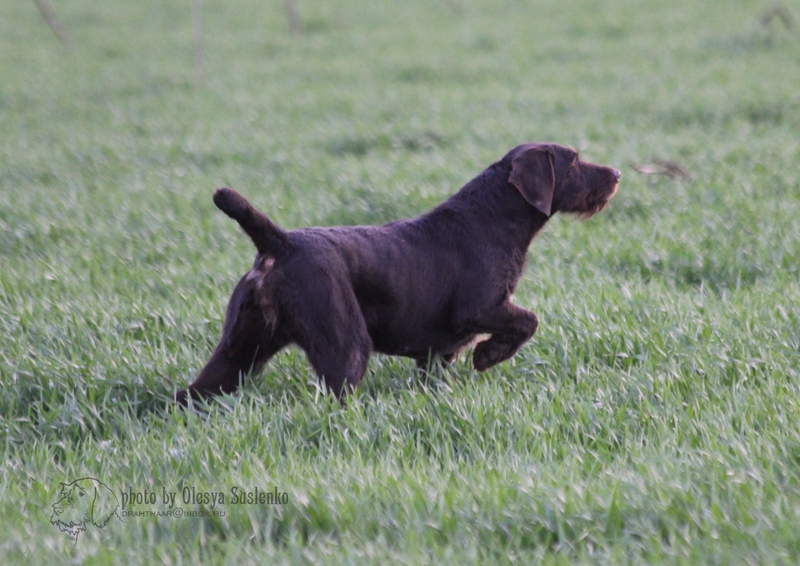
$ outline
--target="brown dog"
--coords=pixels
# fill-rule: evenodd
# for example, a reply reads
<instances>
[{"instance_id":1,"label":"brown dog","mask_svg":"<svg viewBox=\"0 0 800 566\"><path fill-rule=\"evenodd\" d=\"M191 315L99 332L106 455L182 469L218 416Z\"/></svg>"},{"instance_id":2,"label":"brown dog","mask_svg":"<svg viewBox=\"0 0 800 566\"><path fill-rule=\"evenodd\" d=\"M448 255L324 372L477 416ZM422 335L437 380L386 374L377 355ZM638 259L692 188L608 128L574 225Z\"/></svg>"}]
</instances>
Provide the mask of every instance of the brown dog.
<instances>
[{"instance_id":1,"label":"brown dog","mask_svg":"<svg viewBox=\"0 0 800 566\"><path fill-rule=\"evenodd\" d=\"M257 372L277 351L294 342L304 350L316 373L340 399L361 381L372 351L409 357L423 367L434 354L450 361L480 333L491 337L477 344L473 353L473 366L481 372L511 357L537 330L537 316L509 302L520 278L530 241L556 211L588 217L602 209L616 191L621 172L611 168L580 161L576 152L560 145L531 143L516 147L436 208L418 217L378 226L308 228L285 232L231 189L219 189L214 196L215 205L240 224L258 249L253 268L241 278L230 299L221 339L211 358L191 385L175 395L179 403L234 391L249 372Z\"/></svg>"}]
</instances>

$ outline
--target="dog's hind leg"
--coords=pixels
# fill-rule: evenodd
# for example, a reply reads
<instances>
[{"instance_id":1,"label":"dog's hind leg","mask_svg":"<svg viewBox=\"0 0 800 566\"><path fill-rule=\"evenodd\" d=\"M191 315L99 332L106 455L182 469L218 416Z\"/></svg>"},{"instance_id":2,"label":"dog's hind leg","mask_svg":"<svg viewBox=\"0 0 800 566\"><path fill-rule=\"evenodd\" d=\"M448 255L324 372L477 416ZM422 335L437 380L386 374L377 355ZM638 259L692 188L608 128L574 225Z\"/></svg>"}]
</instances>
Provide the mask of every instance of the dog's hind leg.
<instances>
[{"instance_id":1,"label":"dog's hind leg","mask_svg":"<svg viewBox=\"0 0 800 566\"><path fill-rule=\"evenodd\" d=\"M254 268L239 281L229 301L221 339L208 362L187 389L178 392L174 398L177 403L186 405L190 397L196 400L210 397L217 394L234 392L241 384L244 377L252 373L257 373L272 356L289 343L289 338L279 324L277 311L272 293L264 287L264 278L273 265L270 258L258 257Z\"/></svg>"},{"instance_id":2,"label":"dog's hind leg","mask_svg":"<svg viewBox=\"0 0 800 566\"><path fill-rule=\"evenodd\" d=\"M250 340L237 342L225 340L221 341L206 364L195 379L186 390L179 391L175 397L175 401L183 406L187 405L190 397L194 400L206 399L215 395L231 393L237 390L247 376L258 373L270 358L287 344L288 340L276 340L274 336L264 337L261 341L257 341L258 333Z\"/></svg>"},{"instance_id":3,"label":"dog's hind leg","mask_svg":"<svg viewBox=\"0 0 800 566\"><path fill-rule=\"evenodd\" d=\"M347 277L337 277L337 270L319 269L309 269L306 265L302 277L291 278L298 283L291 291L291 295L282 301L286 315L286 323L291 337L305 352L317 376L324 381L329 390L343 402L345 395L356 387L365 374L372 349L372 341L355 295Z\"/></svg>"}]
</instances>

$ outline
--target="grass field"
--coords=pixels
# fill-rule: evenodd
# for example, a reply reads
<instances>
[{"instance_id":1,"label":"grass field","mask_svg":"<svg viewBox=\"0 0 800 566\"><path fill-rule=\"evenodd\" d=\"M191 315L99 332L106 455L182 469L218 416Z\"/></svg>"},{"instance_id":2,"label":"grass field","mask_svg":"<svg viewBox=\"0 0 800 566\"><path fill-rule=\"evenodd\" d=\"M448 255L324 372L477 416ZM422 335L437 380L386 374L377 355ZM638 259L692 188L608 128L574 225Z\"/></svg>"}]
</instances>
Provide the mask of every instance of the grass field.
<instances>
[{"instance_id":1,"label":"grass field","mask_svg":"<svg viewBox=\"0 0 800 566\"><path fill-rule=\"evenodd\" d=\"M53 1L72 38L71 50L59 45L31 1L0 4L0 553L4 563L205 563L411 564L598 563L794 564L800 561L800 40L798 6L785 3L794 28L777 19L761 22L772 0L642 2L409 0L405 2L298 2L303 34L290 35L282 2L204 1L205 84L195 77L189 2ZM539 331L514 359L478 375L465 358L421 381L409 360L375 356L360 388L345 410L318 389L301 351L278 355L264 373L202 415L168 412L169 396L193 378L217 341L228 294L252 261L252 245L210 201L215 186L234 186L283 227L382 222L428 210L518 143L547 139L574 146L587 159L622 169L620 192L607 211L585 222L557 216L534 242L515 301L539 315ZM71 537L49 521L64 484L88 477L101 481L119 498L118 518ZM183 494L222 492L227 498L233 489L279 493L278 504L182 502ZM681 165L688 177L637 173L660 159ZM174 493L185 517L168 516L163 493ZM155 496L155 500L120 507L125 496Z\"/></svg>"}]
</instances>

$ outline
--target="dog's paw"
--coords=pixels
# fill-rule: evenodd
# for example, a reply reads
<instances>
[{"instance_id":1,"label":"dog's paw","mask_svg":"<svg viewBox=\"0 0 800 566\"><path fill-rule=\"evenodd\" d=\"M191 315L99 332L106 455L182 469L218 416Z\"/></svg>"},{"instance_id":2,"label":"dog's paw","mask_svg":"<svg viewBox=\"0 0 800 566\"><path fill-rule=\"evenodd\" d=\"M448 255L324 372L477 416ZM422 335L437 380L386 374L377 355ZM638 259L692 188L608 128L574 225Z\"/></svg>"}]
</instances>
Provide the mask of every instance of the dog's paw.
<instances>
[{"instance_id":1,"label":"dog's paw","mask_svg":"<svg viewBox=\"0 0 800 566\"><path fill-rule=\"evenodd\" d=\"M174 411L178 413L187 411L191 413L203 415L206 415L207 404L211 399L209 396L192 389L178 391L173 398L173 403L167 407L168 411Z\"/></svg>"},{"instance_id":2,"label":"dog's paw","mask_svg":"<svg viewBox=\"0 0 800 566\"><path fill-rule=\"evenodd\" d=\"M188 392L185 390L179 390L175 395L173 399L174 404L182 408L186 408L188 406L189 396Z\"/></svg>"},{"instance_id":3,"label":"dog's paw","mask_svg":"<svg viewBox=\"0 0 800 566\"><path fill-rule=\"evenodd\" d=\"M509 356L509 348L504 344L494 342L490 339L479 343L475 348L473 352L473 366L477 371L481 372L486 370L501 362Z\"/></svg>"}]
</instances>

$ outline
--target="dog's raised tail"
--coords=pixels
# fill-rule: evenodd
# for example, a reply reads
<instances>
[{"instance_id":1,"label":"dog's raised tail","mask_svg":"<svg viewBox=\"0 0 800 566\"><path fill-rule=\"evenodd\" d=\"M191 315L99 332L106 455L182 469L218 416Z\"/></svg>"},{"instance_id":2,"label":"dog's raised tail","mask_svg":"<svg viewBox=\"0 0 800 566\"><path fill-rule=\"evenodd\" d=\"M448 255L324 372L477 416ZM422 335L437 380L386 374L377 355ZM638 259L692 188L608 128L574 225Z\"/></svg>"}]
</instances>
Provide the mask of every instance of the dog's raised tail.
<instances>
[{"instance_id":1,"label":"dog's raised tail","mask_svg":"<svg viewBox=\"0 0 800 566\"><path fill-rule=\"evenodd\" d=\"M277 256L288 247L289 241L286 232L277 226L265 215L256 209L243 197L233 190L228 188L219 188L215 193L213 199L216 206L230 217L238 222L242 228L251 239L260 254Z\"/></svg>"}]
</instances>

